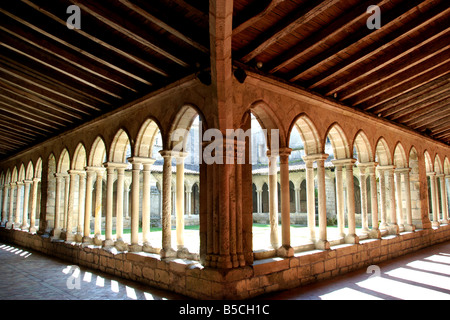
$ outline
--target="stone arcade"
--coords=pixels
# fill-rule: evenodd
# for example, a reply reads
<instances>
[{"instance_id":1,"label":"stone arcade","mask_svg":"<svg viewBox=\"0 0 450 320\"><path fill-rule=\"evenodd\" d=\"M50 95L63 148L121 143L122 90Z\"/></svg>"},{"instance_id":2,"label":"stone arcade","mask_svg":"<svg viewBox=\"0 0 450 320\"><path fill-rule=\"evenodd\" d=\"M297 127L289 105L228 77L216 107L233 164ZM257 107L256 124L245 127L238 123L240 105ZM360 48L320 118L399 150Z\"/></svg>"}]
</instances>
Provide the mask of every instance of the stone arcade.
<instances>
[{"instance_id":1,"label":"stone arcade","mask_svg":"<svg viewBox=\"0 0 450 320\"><path fill-rule=\"evenodd\" d=\"M450 184L450 129L448 125L448 28L449 10L444 1L375 1L386 15L380 29L366 29L368 1L314 1L307 5L298 1L264 1L264 5L244 0L211 0L206 8L187 0L157 1L151 5L135 0L98 8L87 1L73 1L81 10L81 30L45 29L32 13L54 24L66 23L54 11L68 6L72 1L57 0L53 8L38 0L26 0L16 4L2 4L0 12L5 19L5 51L0 62L1 99L23 105L29 104L33 111L11 117L1 112L2 154L0 165L0 238L83 266L200 299L243 299L311 283L375 264L450 239L448 191ZM226 137L227 130L255 130L255 123L268 133L257 153L266 159L259 167L237 161L243 154L248 161L251 151L246 141L223 139L223 163L200 163L197 171L189 169L191 154L200 154L215 141L190 142L191 134L172 139L173 132L189 132L198 117L199 130L217 129ZM310 33L301 35L303 41L294 44L293 31L308 29ZM95 41L93 46L70 40L73 36ZM301 148L290 142L295 134L301 141ZM114 36L128 42L128 47L114 41ZM265 230L253 225L264 218ZM205 35L195 37L195 30L207 30ZM189 231L190 221L200 227ZM56 73L67 67L64 77ZM178 19L169 19L164 9ZM26 59L16 56L27 51ZM427 106L436 112L427 115ZM282 46L289 42L293 50Z\"/></svg>"}]
</instances>

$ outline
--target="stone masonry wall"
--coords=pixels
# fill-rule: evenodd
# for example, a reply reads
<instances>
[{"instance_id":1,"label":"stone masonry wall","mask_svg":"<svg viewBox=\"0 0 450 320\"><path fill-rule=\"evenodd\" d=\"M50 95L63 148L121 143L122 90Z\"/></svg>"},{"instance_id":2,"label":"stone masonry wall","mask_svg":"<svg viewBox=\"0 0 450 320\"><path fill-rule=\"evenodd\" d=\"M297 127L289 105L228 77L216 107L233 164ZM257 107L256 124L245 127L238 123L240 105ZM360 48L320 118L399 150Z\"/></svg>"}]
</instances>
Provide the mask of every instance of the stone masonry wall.
<instances>
[{"instance_id":1,"label":"stone masonry wall","mask_svg":"<svg viewBox=\"0 0 450 320\"><path fill-rule=\"evenodd\" d=\"M59 241L53 242L48 238L22 231L0 228L0 240L12 243L63 259L69 263L97 270L159 288L171 291L197 299L245 299L258 296L270 292L293 288L326 279L413 252L431 245L450 240L450 225L443 225L437 229L428 229L402 233L398 236L389 236L378 239L363 240L358 244L347 244L332 246L330 250L316 250L297 253L291 258L274 258L255 261L253 265L240 268L225 270L205 268L197 261L178 259L161 259L159 255L141 252L137 253L110 251L97 247Z\"/></svg>"}]
</instances>

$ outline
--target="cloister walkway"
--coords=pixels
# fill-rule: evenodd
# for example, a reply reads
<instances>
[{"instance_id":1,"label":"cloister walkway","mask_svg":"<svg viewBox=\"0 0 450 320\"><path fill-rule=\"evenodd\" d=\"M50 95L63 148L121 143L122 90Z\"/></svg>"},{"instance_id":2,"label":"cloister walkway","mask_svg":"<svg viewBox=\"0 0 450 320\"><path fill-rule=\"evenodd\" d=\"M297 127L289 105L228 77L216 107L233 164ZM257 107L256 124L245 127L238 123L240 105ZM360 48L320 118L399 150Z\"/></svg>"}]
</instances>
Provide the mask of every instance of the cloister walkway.
<instances>
[{"instance_id":1,"label":"cloister walkway","mask_svg":"<svg viewBox=\"0 0 450 320\"><path fill-rule=\"evenodd\" d=\"M450 242L445 242L425 249L360 270L317 283L303 287L258 297L258 300L296 300L301 299L324 300L328 299L339 300L363 300L376 299L393 300L397 299L416 300L425 300L450 299ZM146 286L81 267L78 274L80 281L77 289L75 278L77 274L76 268L64 261L46 256L36 252L5 243L0 243L0 300L128 300L183 300L188 298L183 296Z\"/></svg>"}]
</instances>

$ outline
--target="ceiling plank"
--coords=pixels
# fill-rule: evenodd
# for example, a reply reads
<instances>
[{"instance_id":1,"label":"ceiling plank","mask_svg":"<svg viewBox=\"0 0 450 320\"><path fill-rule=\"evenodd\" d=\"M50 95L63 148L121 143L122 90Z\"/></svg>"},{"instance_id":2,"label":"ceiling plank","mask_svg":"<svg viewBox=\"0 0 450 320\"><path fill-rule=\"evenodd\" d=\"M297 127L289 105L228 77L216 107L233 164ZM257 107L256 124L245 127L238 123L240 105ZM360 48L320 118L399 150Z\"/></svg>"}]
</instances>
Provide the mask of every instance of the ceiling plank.
<instances>
[{"instance_id":1,"label":"ceiling plank","mask_svg":"<svg viewBox=\"0 0 450 320\"><path fill-rule=\"evenodd\" d=\"M413 19L412 21L402 25L392 32L370 45L318 75L304 84L310 89L314 89L320 87L325 83L333 79L329 85L321 89L322 94L331 95L338 91L341 87L352 83L368 72L374 72L395 60L400 59L411 52L448 32L448 27L444 24L440 24L435 27L430 28L426 28L430 23L444 18L450 10L442 5L437 6ZM361 67L361 64L371 60L370 58L392 47L387 53L376 59L376 63L369 63L367 67ZM338 74L349 70L352 69L350 77L342 77L336 80ZM392 45L404 39L408 39L407 43L398 48ZM414 41L410 41L414 33L420 30L420 35L413 38Z\"/></svg>"},{"instance_id":2,"label":"ceiling plank","mask_svg":"<svg viewBox=\"0 0 450 320\"><path fill-rule=\"evenodd\" d=\"M393 27L398 19L403 19L410 15L415 13L417 9L416 7L422 3L427 2L422 0L411 0L406 3L402 3L393 9L383 14L383 28L377 29L362 28L358 31L349 35L346 39L337 43L332 46L288 73L287 77L289 81L294 82L300 79L304 73L315 67L316 67L329 60L338 53L354 45L356 45L365 38L370 36L372 37L384 32L384 30Z\"/></svg>"},{"instance_id":3,"label":"ceiling plank","mask_svg":"<svg viewBox=\"0 0 450 320\"><path fill-rule=\"evenodd\" d=\"M139 29L134 25L125 20L104 7L101 8L101 10L92 5L92 2L86 2L78 0L71 0L72 3L78 6L85 12L89 14L108 26L141 44L146 46L155 52L167 58L173 62L187 69L190 65L185 61L174 53L170 52L168 48L163 48L162 41L154 39L149 40L146 38L152 38L147 35L144 37L145 32L141 29Z\"/></svg>"},{"instance_id":4,"label":"ceiling plank","mask_svg":"<svg viewBox=\"0 0 450 320\"><path fill-rule=\"evenodd\" d=\"M338 0L326 0L318 2L311 1L294 13L270 29L265 32L246 48L243 49L247 52L238 59L242 62L247 63L256 57L272 45L301 26L302 24L307 22L318 15L319 15L340 1Z\"/></svg>"}]
</instances>

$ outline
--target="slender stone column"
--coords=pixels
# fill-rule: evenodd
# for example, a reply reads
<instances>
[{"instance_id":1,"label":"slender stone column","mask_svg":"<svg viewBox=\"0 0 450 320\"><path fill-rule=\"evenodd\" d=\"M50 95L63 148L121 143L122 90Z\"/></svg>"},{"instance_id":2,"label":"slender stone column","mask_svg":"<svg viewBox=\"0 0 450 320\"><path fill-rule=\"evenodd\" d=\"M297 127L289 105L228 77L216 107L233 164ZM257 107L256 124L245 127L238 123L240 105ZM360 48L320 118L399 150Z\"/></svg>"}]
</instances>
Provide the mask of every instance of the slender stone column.
<instances>
[{"instance_id":1,"label":"slender stone column","mask_svg":"<svg viewBox=\"0 0 450 320\"><path fill-rule=\"evenodd\" d=\"M277 179L277 156L271 154L270 150L266 152L269 159L269 210L270 232L270 240L271 244L274 249L278 249L279 245L278 226L278 202Z\"/></svg>"},{"instance_id":2,"label":"slender stone column","mask_svg":"<svg viewBox=\"0 0 450 320\"><path fill-rule=\"evenodd\" d=\"M430 172L426 174L430 177L431 197L431 202L430 204L432 208L432 214L433 218L432 225L434 227L439 227L440 224L438 218L438 213L436 197L436 176L435 172Z\"/></svg>"},{"instance_id":3,"label":"slender stone column","mask_svg":"<svg viewBox=\"0 0 450 320\"><path fill-rule=\"evenodd\" d=\"M132 164L132 176L131 199L131 241L130 250L135 251L140 251L141 249L138 242L139 242L138 230L139 228L139 198L140 184L139 179L140 181L141 161L136 158L130 158L128 159Z\"/></svg>"},{"instance_id":4,"label":"slender stone column","mask_svg":"<svg viewBox=\"0 0 450 320\"><path fill-rule=\"evenodd\" d=\"M69 202L70 182L70 177L68 174L64 174L64 180L65 184L64 193L64 211L63 216L64 214L63 221L63 230L67 230L68 209Z\"/></svg>"},{"instance_id":5,"label":"slender stone column","mask_svg":"<svg viewBox=\"0 0 450 320\"><path fill-rule=\"evenodd\" d=\"M103 247L110 247L114 245L114 242L112 238L112 230L113 208L113 188L115 169L110 163L104 163L107 171L107 179L106 202L106 210L105 233L105 239L103 242Z\"/></svg>"},{"instance_id":6,"label":"slender stone column","mask_svg":"<svg viewBox=\"0 0 450 320\"><path fill-rule=\"evenodd\" d=\"M97 166L95 170L97 175L96 178L96 190L95 199L94 222L94 243L98 245L102 245L101 235L102 213L102 187L103 175L106 169Z\"/></svg>"},{"instance_id":7,"label":"slender stone column","mask_svg":"<svg viewBox=\"0 0 450 320\"><path fill-rule=\"evenodd\" d=\"M344 204L344 197L343 184L342 169L343 165L334 161L332 161L335 167L336 189L336 200L337 216L339 235L343 240L345 237L345 227Z\"/></svg>"},{"instance_id":8,"label":"slender stone column","mask_svg":"<svg viewBox=\"0 0 450 320\"><path fill-rule=\"evenodd\" d=\"M150 185L150 171L151 167L155 160L156 159L146 159L143 163L143 188L142 211L142 222L143 244L143 249L146 250L152 249L149 241L150 237L150 190L151 192ZM134 242L137 236L134 236Z\"/></svg>"},{"instance_id":9,"label":"slender stone column","mask_svg":"<svg viewBox=\"0 0 450 320\"><path fill-rule=\"evenodd\" d=\"M172 208L171 204L172 166L172 151L165 150L161 150L160 153L164 159L163 170L162 202L162 248L160 253L163 258L176 256L176 251L172 249L171 236L171 214Z\"/></svg>"},{"instance_id":10,"label":"slender stone column","mask_svg":"<svg viewBox=\"0 0 450 320\"><path fill-rule=\"evenodd\" d=\"M376 169L377 163L372 162L370 163L366 163L368 167L370 181L371 197L371 204L372 224L372 228L369 235L372 238L377 239L381 239L381 233L379 229L378 222L379 224L378 207L377 187L376 174Z\"/></svg>"},{"instance_id":11,"label":"slender stone column","mask_svg":"<svg viewBox=\"0 0 450 320\"><path fill-rule=\"evenodd\" d=\"M82 242L83 234L83 223L85 216L84 212L85 208L86 185L86 172L83 170L79 170L81 171L78 171L79 180L78 197L78 219L77 228L76 241L78 242Z\"/></svg>"},{"instance_id":12,"label":"slender stone column","mask_svg":"<svg viewBox=\"0 0 450 320\"><path fill-rule=\"evenodd\" d=\"M342 161L344 161L346 177L347 201L348 229L348 233L345 239L346 243L358 243L359 239L356 233L356 228L355 205L354 186L353 171L353 167L356 160L354 159L346 159Z\"/></svg>"},{"instance_id":13,"label":"slender stone column","mask_svg":"<svg viewBox=\"0 0 450 320\"><path fill-rule=\"evenodd\" d=\"M310 234L310 239L312 242L316 242L315 225L316 225L315 218L315 197L314 176L314 172L313 163L314 161L307 156L303 156L306 166L306 182L307 204L307 216L308 226Z\"/></svg>"},{"instance_id":14,"label":"slender stone column","mask_svg":"<svg viewBox=\"0 0 450 320\"><path fill-rule=\"evenodd\" d=\"M10 185L6 183L5 184L3 187L4 188L3 193L2 213L2 225L5 226L8 220L7 214L7 210L8 200L10 196Z\"/></svg>"},{"instance_id":15,"label":"slender stone column","mask_svg":"<svg viewBox=\"0 0 450 320\"><path fill-rule=\"evenodd\" d=\"M291 246L290 231L290 210L289 175L289 167L288 158L292 150L289 148L285 148L280 150L280 179L281 209L282 231L282 246L278 250L278 255L285 257L291 257L294 255L294 251Z\"/></svg>"},{"instance_id":16,"label":"slender stone column","mask_svg":"<svg viewBox=\"0 0 450 320\"><path fill-rule=\"evenodd\" d=\"M394 175L394 166L386 166L386 168L388 175L388 184L390 188L389 196L390 208L390 221L388 225L388 229L389 233L395 235L399 234L399 227L397 222L396 207L396 195Z\"/></svg>"},{"instance_id":17,"label":"slender stone column","mask_svg":"<svg viewBox=\"0 0 450 320\"><path fill-rule=\"evenodd\" d=\"M361 211L362 233L365 234L369 234L368 219L368 215L367 194L367 185L366 178L367 180L366 171L366 166L365 166L360 163L358 165L360 172L360 182L361 204Z\"/></svg>"},{"instance_id":18,"label":"slender stone column","mask_svg":"<svg viewBox=\"0 0 450 320\"><path fill-rule=\"evenodd\" d=\"M116 168L117 172L116 199L116 239L115 246L121 251L126 251L127 249L123 239L123 210L124 204L123 200L124 192L124 172L127 167L127 164L122 163L113 164ZM137 183L138 189L139 187L139 178ZM138 196L139 194L139 189L138 190Z\"/></svg>"},{"instance_id":19,"label":"slender stone column","mask_svg":"<svg viewBox=\"0 0 450 320\"><path fill-rule=\"evenodd\" d=\"M24 189L23 208L23 213L21 229L24 230L28 230L29 228L28 222L29 208L29 203L30 187L33 182L33 180L24 180L24 185L25 185Z\"/></svg>"},{"instance_id":20,"label":"slender stone column","mask_svg":"<svg viewBox=\"0 0 450 320\"><path fill-rule=\"evenodd\" d=\"M59 238L61 234L61 228L60 224L61 220L60 213L61 215L61 187L64 177L64 175L60 173L55 173L54 175L56 179L55 198L55 208L54 223L54 227L52 231L52 236L55 238Z\"/></svg>"},{"instance_id":21,"label":"slender stone column","mask_svg":"<svg viewBox=\"0 0 450 320\"><path fill-rule=\"evenodd\" d=\"M395 169L394 172L395 178L395 182L397 210L397 215L399 232L401 232L405 230L404 226L403 209L402 188L402 186L401 169Z\"/></svg>"},{"instance_id":22,"label":"slender stone column","mask_svg":"<svg viewBox=\"0 0 450 320\"><path fill-rule=\"evenodd\" d=\"M10 185L9 205L8 220L7 224L7 228L13 228L14 223L13 220L13 210L14 192L14 188L15 190L17 186L15 182L11 182Z\"/></svg>"},{"instance_id":23,"label":"slender stone column","mask_svg":"<svg viewBox=\"0 0 450 320\"><path fill-rule=\"evenodd\" d=\"M328 158L328 154L320 154L316 161L317 165L317 174L318 196L318 201L319 223L319 238L316 242L316 248L324 250L330 249L330 245L327 239L327 224L326 201L325 178L325 174L324 161Z\"/></svg>"},{"instance_id":24,"label":"slender stone column","mask_svg":"<svg viewBox=\"0 0 450 320\"><path fill-rule=\"evenodd\" d=\"M294 191L295 197L295 211L296 213L300 213L301 208L300 197L301 189L299 188L295 187Z\"/></svg>"},{"instance_id":25,"label":"slender stone column","mask_svg":"<svg viewBox=\"0 0 450 320\"><path fill-rule=\"evenodd\" d=\"M189 189L191 188L190 185L186 191L186 205L187 205L186 209L186 213L189 217L192 213L192 203L191 205L192 197L192 191Z\"/></svg>"},{"instance_id":26,"label":"slender stone column","mask_svg":"<svg viewBox=\"0 0 450 320\"><path fill-rule=\"evenodd\" d=\"M21 215L20 208L20 199L22 191L22 187L24 184L24 183L19 181L15 184L17 184L16 201L16 208L15 215L14 228L20 228L20 219Z\"/></svg>"},{"instance_id":27,"label":"slender stone column","mask_svg":"<svg viewBox=\"0 0 450 320\"><path fill-rule=\"evenodd\" d=\"M0 185L0 190L2 191L0 201L0 215L1 217L0 222L0 226L4 227L4 222L6 221L5 216L5 211L3 209L3 205L6 199L5 196L5 190L4 185Z\"/></svg>"},{"instance_id":28,"label":"slender stone column","mask_svg":"<svg viewBox=\"0 0 450 320\"><path fill-rule=\"evenodd\" d=\"M40 178L33 178L31 194L31 198L30 219L30 223L29 232L31 233L35 233L37 232L36 225L36 221L37 203L38 189L38 185L41 180Z\"/></svg>"},{"instance_id":29,"label":"slender stone column","mask_svg":"<svg viewBox=\"0 0 450 320\"><path fill-rule=\"evenodd\" d=\"M92 240L90 236L90 225L92 213L92 201L93 181L94 177L97 173L90 167L86 167L86 179L85 198L84 221L83 239L82 240L83 243L92 243Z\"/></svg>"},{"instance_id":30,"label":"slender stone column","mask_svg":"<svg viewBox=\"0 0 450 320\"><path fill-rule=\"evenodd\" d=\"M445 180L445 175L440 173L437 177L439 178L440 184L441 200L442 214L443 218L442 223L447 224L449 223L449 218L447 194Z\"/></svg>"},{"instance_id":31,"label":"slender stone column","mask_svg":"<svg viewBox=\"0 0 450 320\"><path fill-rule=\"evenodd\" d=\"M175 157L176 157L176 224L177 246L177 250L185 250L184 241L184 195L184 160L188 154L183 152L178 152Z\"/></svg>"},{"instance_id":32,"label":"slender stone column","mask_svg":"<svg viewBox=\"0 0 450 320\"><path fill-rule=\"evenodd\" d=\"M403 177L403 184L405 192L406 215L406 224L404 225L405 229L405 231L415 231L415 227L412 222L412 214L411 199L410 178L410 174L411 168L404 168L402 169L398 169L402 175Z\"/></svg>"},{"instance_id":33,"label":"slender stone column","mask_svg":"<svg viewBox=\"0 0 450 320\"><path fill-rule=\"evenodd\" d=\"M386 201L386 194L385 171L382 166L378 166L379 177L380 193L380 206L381 220L380 227L379 225L380 230L387 230L387 222Z\"/></svg>"},{"instance_id":34,"label":"slender stone column","mask_svg":"<svg viewBox=\"0 0 450 320\"><path fill-rule=\"evenodd\" d=\"M65 233L63 237L64 240L69 241L75 240L75 235L73 232L74 205L74 203L76 178L78 178L78 174L77 171L73 170L69 170L69 191L67 203L67 212L66 229Z\"/></svg>"}]
</instances>

